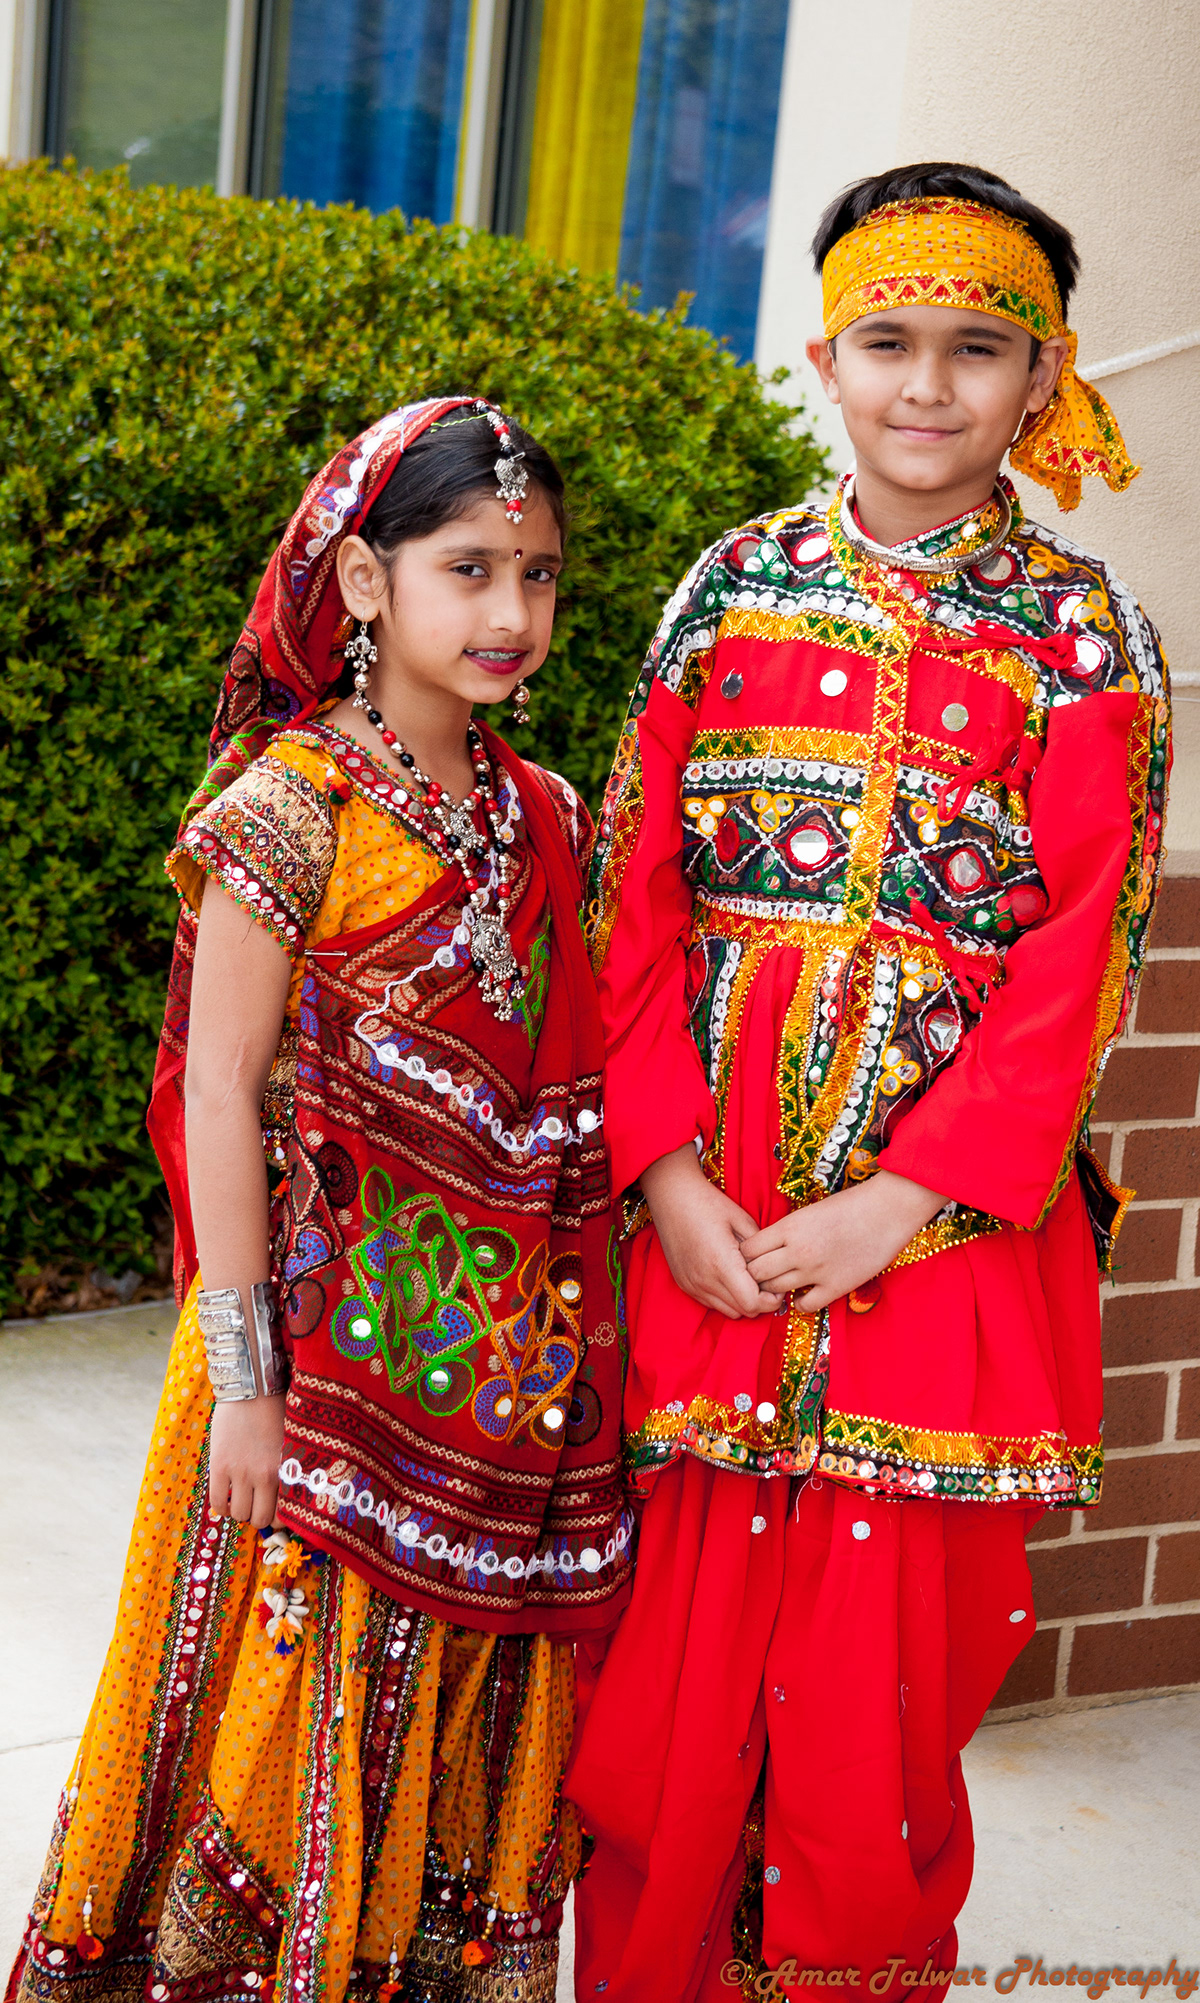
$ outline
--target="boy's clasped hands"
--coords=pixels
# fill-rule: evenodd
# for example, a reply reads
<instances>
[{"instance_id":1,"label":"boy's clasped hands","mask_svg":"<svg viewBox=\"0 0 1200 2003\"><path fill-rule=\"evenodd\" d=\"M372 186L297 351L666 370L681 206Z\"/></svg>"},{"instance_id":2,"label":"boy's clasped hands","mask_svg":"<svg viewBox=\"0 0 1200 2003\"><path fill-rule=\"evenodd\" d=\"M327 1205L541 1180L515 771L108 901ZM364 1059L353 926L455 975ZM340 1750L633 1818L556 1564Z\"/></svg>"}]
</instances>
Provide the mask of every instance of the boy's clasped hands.
<instances>
[{"instance_id":1,"label":"boy's clasped hands","mask_svg":"<svg viewBox=\"0 0 1200 2003\"><path fill-rule=\"evenodd\" d=\"M815 1312L874 1278L945 1205L947 1198L884 1169L860 1184L790 1213L765 1228L706 1177L692 1142L651 1164L642 1174L641 1184L672 1276L681 1289L705 1306L736 1319L779 1312L792 1292L805 1311Z\"/></svg>"}]
</instances>

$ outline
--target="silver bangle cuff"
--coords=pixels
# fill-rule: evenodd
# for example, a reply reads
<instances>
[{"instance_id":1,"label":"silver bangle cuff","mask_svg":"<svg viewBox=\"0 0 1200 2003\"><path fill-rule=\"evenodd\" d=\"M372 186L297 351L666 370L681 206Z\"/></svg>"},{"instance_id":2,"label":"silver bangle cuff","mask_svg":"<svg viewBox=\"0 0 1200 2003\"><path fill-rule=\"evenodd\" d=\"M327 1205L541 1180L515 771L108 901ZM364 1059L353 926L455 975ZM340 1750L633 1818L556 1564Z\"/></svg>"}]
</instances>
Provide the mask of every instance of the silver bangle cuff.
<instances>
[{"instance_id":1,"label":"silver bangle cuff","mask_svg":"<svg viewBox=\"0 0 1200 2003\"><path fill-rule=\"evenodd\" d=\"M263 1395L278 1395L287 1389L288 1355L276 1328L277 1311L273 1289L266 1283L256 1283L251 1290L252 1327L248 1327L240 1293L236 1288L201 1290L197 1297L197 1317L204 1338L210 1383L215 1402L242 1401L260 1396L253 1360L256 1354Z\"/></svg>"}]
</instances>

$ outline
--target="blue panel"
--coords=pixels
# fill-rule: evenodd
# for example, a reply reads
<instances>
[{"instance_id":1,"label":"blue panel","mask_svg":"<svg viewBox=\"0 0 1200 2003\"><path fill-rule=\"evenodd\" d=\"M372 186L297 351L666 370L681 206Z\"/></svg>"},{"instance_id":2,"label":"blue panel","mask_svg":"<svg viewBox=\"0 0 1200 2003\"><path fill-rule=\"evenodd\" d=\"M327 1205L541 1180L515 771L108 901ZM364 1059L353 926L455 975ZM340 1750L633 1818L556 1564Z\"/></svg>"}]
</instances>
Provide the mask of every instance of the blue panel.
<instances>
[{"instance_id":1,"label":"blue panel","mask_svg":"<svg viewBox=\"0 0 1200 2003\"><path fill-rule=\"evenodd\" d=\"M647 0L623 219L620 277L640 287L643 306L670 306L681 290L696 294L690 317L726 338L740 358L753 354L789 0Z\"/></svg>"},{"instance_id":2,"label":"blue panel","mask_svg":"<svg viewBox=\"0 0 1200 2003\"><path fill-rule=\"evenodd\" d=\"M280 193L321 203L351 201L377 211L394 207L440 223L452 220L471 0L292 0L287 69Z\"/></svg>"}]
</instances>

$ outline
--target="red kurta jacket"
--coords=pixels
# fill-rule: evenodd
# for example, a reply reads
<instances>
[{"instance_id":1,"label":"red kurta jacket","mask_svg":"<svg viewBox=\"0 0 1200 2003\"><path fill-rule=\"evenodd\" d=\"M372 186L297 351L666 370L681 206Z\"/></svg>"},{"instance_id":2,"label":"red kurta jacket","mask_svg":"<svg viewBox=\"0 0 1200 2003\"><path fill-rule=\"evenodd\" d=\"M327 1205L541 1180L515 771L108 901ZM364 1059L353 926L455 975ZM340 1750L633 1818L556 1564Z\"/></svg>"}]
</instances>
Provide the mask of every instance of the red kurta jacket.
<instances>
[{"instance_id":1,"label":"red kurta jacket","mask_svg":"<svg viewBox=\"0 0 1200 2003\"><path fill-rule=\"evenodd\" d=\"M843 537L837 501L827 515L805 507L747 524L706 552L669 604L632 702L601 821L590 912L608 1046L608 1136L618 1188L632 1189L646 1164L699 1135L708 1172L763 1224L885 1166L952 1198L887 1271L870 1313L787 1311L770 1320L728 1320L679 1292L648 1221L631 1242L628 1277L632 1346L626 1414L634 1465L647 1476L684 1450L748 1472L821 1472L871 1492L1074 1505L1099 1499L1101 1390L1096 1260L1105 1268L1128 1193L1112 1189L1086 1148L1086 1118L1107 1052L1126 1018L1142 960L1159 859L1169 734L1163 663L1152 627L1106 568L1018 514L1006 544L980 564L935 579L902 568L907 547L934 554L988 540L998 518L994 505L899 550L888 573L858 557Z\"/></svg>"}]
</instances>

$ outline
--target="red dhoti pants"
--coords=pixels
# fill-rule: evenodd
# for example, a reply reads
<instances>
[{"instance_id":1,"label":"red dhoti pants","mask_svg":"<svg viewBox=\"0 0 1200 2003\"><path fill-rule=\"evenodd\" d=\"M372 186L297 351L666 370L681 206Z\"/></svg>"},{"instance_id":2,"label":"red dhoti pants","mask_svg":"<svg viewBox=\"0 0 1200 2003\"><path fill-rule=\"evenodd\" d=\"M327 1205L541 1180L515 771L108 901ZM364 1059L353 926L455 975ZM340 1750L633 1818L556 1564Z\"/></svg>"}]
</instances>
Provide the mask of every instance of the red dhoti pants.
<instances>
[{"instance_id":1,"label":"red dhoti pants","mask_svg":"<svg viewBox=\"0 0 1200 2003\"><path fill-rule=\"evenodd\" d=\"M566 1783L597 1843L592 1866L577 1889L576 1995L584 2003L684 2003L733 1995L730 1924L745 1875L744 1822L765 1765L763 1960L768 1969L859 1970L863 1996L871 1975L895 1960L912 1967L953 1968L958 1944L953 1923L970 1885L974 1844L959 1755L1034 1625L1023 1537L1040 1510L962 1502L871 1500L822 1480L759 1479L714 1469L688 1457L658 1477L644 1514L633 1597L604 1659ZM903 1995L900 1964L874 1995Z\"/></svg>"}]
</instances>

